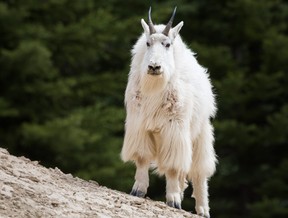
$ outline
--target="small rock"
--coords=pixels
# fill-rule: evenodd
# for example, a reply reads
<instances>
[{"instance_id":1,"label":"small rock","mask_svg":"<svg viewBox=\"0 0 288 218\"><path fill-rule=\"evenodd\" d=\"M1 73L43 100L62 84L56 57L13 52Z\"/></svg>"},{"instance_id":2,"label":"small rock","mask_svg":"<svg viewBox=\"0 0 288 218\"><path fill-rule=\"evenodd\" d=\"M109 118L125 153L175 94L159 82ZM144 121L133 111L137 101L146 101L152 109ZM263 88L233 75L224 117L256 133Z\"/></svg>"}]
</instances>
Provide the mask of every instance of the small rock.
<instances>
[{"instance_id":1,"label":"small rock","mask_svg":"<svg viewBox=\"0 0 288 218\"><path fill-rule=\"evenodd\" d=\"M62 173L62 171L57 167L54 168L56 172L58 172ZM51 169L53 168L48 168Z\"/></svg>"},{"instance_id":2,"label":"small rock","mask_svg":"<svg viewBox=\"0 0 288 218\"><path fill-rule=\"evenodd\" d=\"M17 201L15 201L13 202L14 208L14 209L18 208L17 209L21 208L21 202Z\"/></svg>"},{"instance_id":3,"label":"small rock","mask_svg":"<svg viewBox=\"0 0 288 218\"><path fill-rule=\"evenodd\" d=\"M32 161L31 163L36 166L37 165L39 164L39 161Z\"/></svg>"},{"instance_id":4,"label":"small rock","mask_svg":"<svg viewBox=\"0 0 288 218\"><path fill-rule=\"evenodd\" d=\"M68 179L72 179L73 177L73 175L69 173L70 174L65 174L66 178Z\"/></svg>"},{"instance_id":5,"label":"small rock","mask_svg":"<svg viewBox=\"0 0 288 218\"><path fill-rule=\"evenodd\" d=\"M0 194L4 195L6 198L11 198L13 195L14 190L11 186L5 185L3 185L1 189Z\"/></svg>"},{"instance_id":6,"label":"small rock","mask_svg":"<svg viewBox=\"0 0 288 218\"><path fill-rule=\"evenodd\" d=\"M7 210L7 206L3 205L0 204L0 210Z\"/></svg>"},{"instance_id":7,"label":"small rock","mask_svg":"<svg viewBox=\"0 0 288 218\"><path fill-rule=\"evenodd\" d=\"M96 185L97 186L99 186L99 182L98 184L97 182L93 180L89 180L89 182Z\"/></svg>"},{"instance_id":8,"label":"small rock","mask_svg":"<svg viewBox=\"0 0 288 218\"><path fill-rule=\"evenodd\" d=\"M38 182L37 183L41 181L36 177L32 176L31 176L27 177L27 178L34 182Z\"/></svg>"},{"instance_id":9,"label":"small rock","mask_svg":"<svg viewBox=\"0 0 288 218\"><path fill-rule=\"evenodd\" d=\"M20 172L14 169L12 171L13 175L17 176L15 177L20 177L21 173L20 175Z\"/></svg>"},{"instance_id":10,"label":"small rock","mask_svg":"<svg viewBox=\"0 0 288 218\"><path fill-rule=\"evenodd\" d=\"M109 218L111 216L106 216L106 215L101 213L97 213L97 218Z\"/></svg>"},{"instance_id":11,"label":"small rock","mask_svg":"<svg viewBox=\"0 0 288 218\"><path fill-rule=\"evenodd\" d=\"M18 158L24 161L29 161L31 160L23 156L21 156Z\"/></svg>"},{"instance_id":12,"label":"small rock","mask_svg":"<svg viewBox=\"0 0 288 218\"><path fill-rule=\"evenodd\" d=\"M137 205L142 205L143 203L144 202L139 200L135 200L130 203Z\"/></svg>"},{"instance_id":13,"label":"small rock","mask_svg":"<svg viewBox=\"0 0 288 218\"><path fill-rule=\"evenodd\" d=\"M7 160L8 158L8 156L6 155L2 155L1 154L0 159Z\"/></svg>"},{"instance_id":14,"label":"small rock","mask_svg":"<svg viewBox=\"0 0 288 218\"><path fill-rule=\"evenodd\" d=\"M58 207L59 205L59 203L57 202L53 202L50 204L54 207Z\"/></svg>"},{"instance_id":15,"label":"small rock","mask_svg":"<svg viewBox=\"0 0 288 218\"><path fill-rule=\"evenodd\" d=\"M5 149L1 148L0 152L4 154L10 155L9 154L9 152Z\"/></svg>"}]
</instances>

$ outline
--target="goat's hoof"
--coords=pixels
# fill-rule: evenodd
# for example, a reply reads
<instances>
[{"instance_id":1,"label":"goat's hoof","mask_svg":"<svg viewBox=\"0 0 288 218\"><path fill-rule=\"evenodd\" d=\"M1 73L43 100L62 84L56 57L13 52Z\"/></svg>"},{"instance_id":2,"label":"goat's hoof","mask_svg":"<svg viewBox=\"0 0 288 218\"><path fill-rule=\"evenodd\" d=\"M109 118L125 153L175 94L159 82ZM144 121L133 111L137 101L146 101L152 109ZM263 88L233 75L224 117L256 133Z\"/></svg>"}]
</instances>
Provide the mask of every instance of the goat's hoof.
<instances>
[{"instance_id":1,"label":"goat's hoof","mask_svg":"<svg viewBox=\"0 0 288 218\"><path fill-rule=\"evenodd\" d=\"M174 208L181 209L181 204L178 203L173 201L169 201L168 203L167 201L167 205Z\"/></svg>"},{"instance_id":2,"label":"goat's hoof","mask_svg":"<svg viewBox=\"0 0 288 218\"><path fill-rule=\"evenodd\" d=\"M145 193L139 190L132 189L132 192L131 190L130 195L136 196L142 198L146 197L145 196Z\"/></svg>"},{"instance_id":3,"label":"goat's hoof","mask_svg":"<svg viewBox=\"0 0 288 218\"><path fill-rule=\"evenodd\" d=\"M210 215L205 215L202 213L198 214L198 215L203 217L206 218L210 218Z\"/></svg>"}]
</instances>

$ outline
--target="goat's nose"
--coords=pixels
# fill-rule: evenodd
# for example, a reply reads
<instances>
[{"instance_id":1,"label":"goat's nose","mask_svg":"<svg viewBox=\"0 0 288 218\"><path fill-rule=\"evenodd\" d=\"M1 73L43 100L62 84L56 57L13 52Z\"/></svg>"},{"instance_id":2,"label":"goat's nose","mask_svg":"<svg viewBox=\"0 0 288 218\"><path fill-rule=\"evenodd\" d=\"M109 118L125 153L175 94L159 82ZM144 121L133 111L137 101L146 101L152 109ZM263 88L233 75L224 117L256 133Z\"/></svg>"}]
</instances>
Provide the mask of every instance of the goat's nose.
<instances>
[{"instance_id":1,"label":"goat's nose","mask_svg":"<svg viewBox=\"0 0 288 218\"><path fill-rule=\"evenodd\" d=\"M161 68L161 66L157 65L148 65L149 70L155 71L159 71Z\"/></svg>"}]
</instances>

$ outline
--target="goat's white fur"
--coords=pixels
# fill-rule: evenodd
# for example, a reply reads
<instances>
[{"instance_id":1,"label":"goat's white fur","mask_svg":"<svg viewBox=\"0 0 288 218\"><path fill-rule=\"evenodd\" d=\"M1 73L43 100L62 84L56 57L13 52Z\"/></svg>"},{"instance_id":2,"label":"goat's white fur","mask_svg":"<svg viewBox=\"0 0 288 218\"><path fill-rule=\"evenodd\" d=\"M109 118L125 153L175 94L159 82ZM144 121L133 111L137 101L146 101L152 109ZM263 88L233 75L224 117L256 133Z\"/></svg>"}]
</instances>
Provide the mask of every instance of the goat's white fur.
<instances>
[{"instance_id":1,"label":"goat's white fur","mask_svg":"<svg viewBox=\"0 0 288 218\"><path fill-rule=\"evenodd\" d=\"M156 164L158 173L165 174L167 182L166 191L167 202L173 202L180 205L186 185L186 178L193 183L193 196L196 200L196 210L198 214L209 216L207 179L215 172L216 157L213 146L214 139L212 126L209 119L215 115L216 108L211 85L206 69L199 65L192 52L186 47L178 33L183 25L183 21L170 30L168 38L162 34L165 25L155 25L156 33L150 35L148 26L142 18L141 22L144 32L133 47L131 68L125 95L125 102L127 112L124 141L121 156L124 161L134 161L137 167L133 189L146 194L149 183L148 169L152 162ZM148 64L156 64L161 66L161 74L156 76L147 74ZM171 43L171 47L167 48L160 43ZM147 48L146 41L151 42L151 47Z\"/></svg>"}]
</instances>

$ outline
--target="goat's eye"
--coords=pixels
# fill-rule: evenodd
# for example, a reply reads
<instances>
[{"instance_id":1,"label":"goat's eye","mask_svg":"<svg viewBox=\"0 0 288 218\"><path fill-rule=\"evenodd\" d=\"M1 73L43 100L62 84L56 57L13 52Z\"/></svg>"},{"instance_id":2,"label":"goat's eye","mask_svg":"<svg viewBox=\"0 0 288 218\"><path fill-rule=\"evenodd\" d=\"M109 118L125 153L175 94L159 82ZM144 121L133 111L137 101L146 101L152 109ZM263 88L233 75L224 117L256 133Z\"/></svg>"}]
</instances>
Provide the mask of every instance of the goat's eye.
<instances>
[{"instance_id":1,"label":"goat's eye","mask_svg":"<svg viewBox=\"0 0 288 218\"><path fill-rule=\"evenodd\" d=\"M150 47L150 43L148 42L146 42L147 47Z\"/></svg>"},{"instance_id":2,"label":"goat's eye","mask_svg":"<svg viewBox=\"0 0 288 218\"><path fill-rule=\"evenodd\" d=\"M160 43L167 48L171 47L170 46L170 43L164 44L166 43L162 42Z\"/></svg>"}]
</instances>

